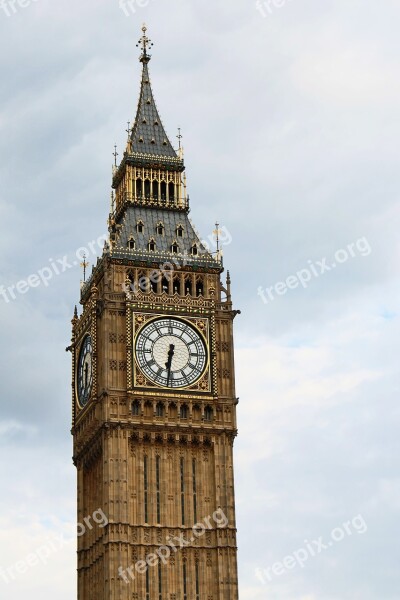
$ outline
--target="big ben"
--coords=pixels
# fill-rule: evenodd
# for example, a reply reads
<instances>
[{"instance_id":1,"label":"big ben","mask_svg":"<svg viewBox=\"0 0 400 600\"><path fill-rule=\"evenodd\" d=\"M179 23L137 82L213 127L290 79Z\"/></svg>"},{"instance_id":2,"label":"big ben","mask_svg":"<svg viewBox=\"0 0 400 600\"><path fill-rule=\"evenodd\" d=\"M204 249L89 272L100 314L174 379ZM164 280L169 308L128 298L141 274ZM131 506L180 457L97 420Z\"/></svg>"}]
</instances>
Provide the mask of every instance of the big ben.
<instances>
[{"instance_id":1,"label":"big ben","mask_svg":"<svg viewBox=\"0 0 400 600\"><path fill-rule=\"evenodd\" d=\"M233 322L238 311L232 310L230 273L223 279L222 257L201 240L189 218L189 205L182 148L175 149L167 136L156 105L149 76L150 44L145 27L140 41L142 73L138 107L121 162L115 165L112 182L112 205L109 216L109 239L88 280L82 285L80 299L83 311L75 311L72 323L72 375L74 460L77 470L78 522L88 524L78 537L78 600L234 600L238 598L237 552L233 460L233 446L237 432L233 340ZM108 520L99 527L90 516L101 510Z\"/></svg>"}]
</instances>

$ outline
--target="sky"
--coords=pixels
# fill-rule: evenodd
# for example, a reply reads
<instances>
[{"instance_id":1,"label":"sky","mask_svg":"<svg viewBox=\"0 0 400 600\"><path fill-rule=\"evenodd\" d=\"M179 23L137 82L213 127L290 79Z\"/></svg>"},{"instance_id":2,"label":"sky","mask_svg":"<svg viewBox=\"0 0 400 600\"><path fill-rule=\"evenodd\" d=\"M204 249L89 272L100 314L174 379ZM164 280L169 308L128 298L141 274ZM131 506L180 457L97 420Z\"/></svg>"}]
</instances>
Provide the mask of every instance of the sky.
<instances>
[{"instance_id":1,"label":"sky","mask_svg":"<svg viewBox=\"0 0 400 600\"><path fill-rule=\"evenodd\" d=\"M239 435L235 444L240 600L399 600L400 580L399 374L399 222L400 50L398 1L344 0L216 0L208 3L189 0L85 0L3 0L0 4L1 81L0 94L0 305L1 347L0 478L0 597L16 599L75 598L75 473L72 465L70 355L64 351L70 340L72 311L79 300L80 256L93 240L88 259L93 266L102 244L96 241L106 233L114 142L123 154L127 123L135 116L140 77L137 42L143 20L154 43L150 67L153 89L166 130L175 145L178 126L182 129L192 219L205 239L212 233L216 219L227 232L223 261L231 273L234 306L242 312L235 320L236 371Z\"/></svg>"}]
</instances>

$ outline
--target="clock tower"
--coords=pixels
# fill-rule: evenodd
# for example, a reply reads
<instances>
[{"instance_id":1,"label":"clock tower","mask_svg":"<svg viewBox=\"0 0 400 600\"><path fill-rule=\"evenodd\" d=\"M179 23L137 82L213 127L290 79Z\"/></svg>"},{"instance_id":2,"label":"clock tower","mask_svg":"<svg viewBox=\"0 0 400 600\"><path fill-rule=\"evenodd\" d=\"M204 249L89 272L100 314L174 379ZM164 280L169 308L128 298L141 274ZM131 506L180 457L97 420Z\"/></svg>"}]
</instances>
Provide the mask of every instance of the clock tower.
<instances>
[{"instance_id":1,"label":"clock tower","mask_svg":"<svg viewBox=\"0 0 400 600\"><path fill-rule=\"evenodd\" d=\"M137 112L121 162L114 166L112 204L109 220L109 240L81 292L82 313L75 312L72 322L72 374L74 462L77 469L78 521L78 600L236 600L238 596L236 531L233 464L233 444L237 432L233 345L233 321L237 311L232 308L229 273L224 283L222 257L200 239L190 219L182 148L174 149L164 129L155 102L149 77L150 43L144 26L141 47L142 80Z\"/></svg>"}]
</instances>

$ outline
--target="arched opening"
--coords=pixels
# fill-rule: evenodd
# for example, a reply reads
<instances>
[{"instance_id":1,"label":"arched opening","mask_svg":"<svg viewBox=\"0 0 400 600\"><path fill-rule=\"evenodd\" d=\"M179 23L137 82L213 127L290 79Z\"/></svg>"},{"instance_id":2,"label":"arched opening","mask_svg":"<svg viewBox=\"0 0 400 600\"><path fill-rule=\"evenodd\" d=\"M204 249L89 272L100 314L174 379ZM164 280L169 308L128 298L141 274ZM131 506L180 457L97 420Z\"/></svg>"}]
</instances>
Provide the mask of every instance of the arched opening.
<instances>
[{"instance_id":1,"label":"arched opening","mask_svg":"<svg viewBox=\"0 0 400 600\"><path fill-rule=\"evenodd\" d=\"M140 402L137 400L135 400L132 404L132 415L135 416L139 416L140 414Z\"/></svg>"},{"instance_id":2,"label":"arched opening","mask_svg":"<svg viewBox=\"0 0 400 600\"><path fill-rule=\"evenodd\" d=\"M180 224L176 229L176 233L177 237L178 237L182 238L183 236L184 229L183 228Z\"/></svg>"},{"instance_id":3,"label":"arched opening","mask_svg":"<svg viewBox=\"0 0 400 600\"><path fill-rule=\"evenodd\" d=\"M136 245L135 242L134 238L131 236L128 241L128 246L129 250L135 250Z\"/></svg>"},{"instance_id":4,"label":"arched opening","mask_svg":"<svg viewBox=\"0 0 400 600\"><path fill-rule=\"evenodd\" d=\"M209 406L206 406L204 414L205 421L211 422L213 419L213 408Z\"/></svg>"},{"instance_id":5,"label":"arched opening","mask_svg":"<svg viewBox=\"0 0 400 600\"><path fill-rule=\"evenodd\" d=\"M144 225L143 221L138 221L137 224L136 228L138 233L143 233L144 231Z\"/></svg>"},{"instance_id":6,"label":"arched opening","mask_svg":"<svg viewBox=\"0 0 400 600\"><path fill-rule=\"evenodd\" d=\"M157 285L157 281L150 277L150 288L152 292L156 293L158 292Z\"/></svg>"},{"instance_id":7,"label":"arched opening","mask_svg":"<svg viewBox=\"0 0 400 600\"><path fill-rule=\"evenodd\" d=\"M136 197L138 198L142 198L143 190L142 179L137 179L136 182Z\"/></svg>"},{"instance_id":8,"label":"arched opening","mask_svg":"<svg viewBox=\"0 0 400 600\"><path fill-rule=\"evenodd\" d=\"M175 276L173 282L173 291L174 295L176 292L179 296L181 293L181 283L180 278L179 276Z\"/></svg>"},{"instance_id":9,"label":"arched opening","mask_svg":"<svg viewBox=\"0 0 400 600\"><path fill-rule=\"evenodd\" d=\"M198 254L198 249L197 244L193 244L191 248L191 253L193 256L197 256Z\"/></svg>"},{"instance_id":10,"label":"arched opening","mask_svg":"<svg viewBox=\"0 0 400 600\"><path fill-rule=\"evenodd\" d=\"M148 244L148 250L154 252L156 249L156 244L154 240L155 239L151 239Z\"/></svg>"},{"instance_id":11,"label":"arched opening","mask_svg":"<svg viewBox=\"0 0 400 600\"><path fill-rule=\"evenodd\" d=\"M185 279L185 295L192 295L192 279L189 277Z\"/></svg>"},{"instance_id":12,"label":"arched opening","mask_svg":"<svg viewBox=\"0 0 400 600\"><path fill-rule=\"evenodd\" d=\"M187 419L189 414L189 410L187 405L186 404L182 404L180 408L180 418L183 419Z\"/></svg>"},{"instance_id":13,"label":"arched opening","mask_svg":"<svg viewBox=\"0 0 400 600\"><path fill-rule=\"evenodd\" d=\"M165 277L163 277L161 283L162 294L163 293L168 293L169 291L169 282L167 278Z\"/></svg>"},{"instance_id":14,"label":"arched opening","mask_svg":"<svg viewBox=\"0 0 400 600\"><path fill-rule=\"evenodd\" d=\"M165 201L167 196L167 186L165 181L162 181L160 185L160 189L161 199Z\"/></svg>"},{"instance_id":15,"label":"arched opening","mask_svg":"<svg viewBox=\"0 0 400 600\"><path fill-rule=\"evenodd\" d=\"M170 202L174 202L175 198L175 184L172 182L171 181L168 185L169 199Z\"/></svg>"},{"instance_id":16,"label":"arched opening","mask_svg":"<svg viewBox=\"0 0 400 600\"><path fill-rule=\"evenodd\" d=\"M164 417L165 412L165 408L163 403L162 402L158 402L156 406L156 416L159 417Z\"/></svg>"},{"instance_id":17,"label":"arched opening","mask_svg":"<svg viewBox=\"0 0 400 600\"><path fill-rule=\"evenodd\" d=\"M156 229L156 233L159 235L164 235L164 225L160 222L159 224L158 222Z\"/></svg>"},{"instance_id":18,"label":"arched opening","mask_svg":"<svg viewBox=\"0 0 400 600\"><path fill-rule=\"evenodd\" d=\"M154 180L152 184L152 192L153 198L154 200L158 200L159 194L159 186L158 181Z\"/></svg>"},{"instance_id":19,"label":"arched opening","mask_svg":"<svg viewBox=\"0 0 400 600\"><path fill-rule=\"evenodd\" d=\"M202 279L199 279L196 284L196 295L199 296L203 296L204 294L204 284Z\"/></svg>"},{"instance_id":20,"label":"arched opening","mask_svg":"<svg viewBox=\"0 0 400 600\"><path fill-rule=\"evenodd\" d=\"M170 251L175 254L177 254L179 250L179 248L177 242L175 242L177 241L173 242L170 248Z\"/></svg>"},{"instance_id":21,"label":"arched opening","mask_svg":"<svg viewBox=\"0 0 400 600\"><path fill-rule=\"evenodd\" d=\"M151 184L150 180L146 179L145 182L144 188L145 198L148 199L150 198Z\"/></svg>"}]
</instances>

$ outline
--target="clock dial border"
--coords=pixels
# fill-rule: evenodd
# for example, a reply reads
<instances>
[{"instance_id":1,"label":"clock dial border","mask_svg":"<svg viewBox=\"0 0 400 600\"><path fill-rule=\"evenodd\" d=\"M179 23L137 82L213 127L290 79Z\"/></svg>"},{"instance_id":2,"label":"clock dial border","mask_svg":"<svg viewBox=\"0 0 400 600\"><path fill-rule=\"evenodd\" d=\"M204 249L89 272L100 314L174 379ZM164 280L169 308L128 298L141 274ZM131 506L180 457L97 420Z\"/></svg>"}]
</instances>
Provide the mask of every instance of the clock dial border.
<instances>
[{"instance_id":1,"label":"clock dial border","mask_svg":"<svg viewBox=\"0 0 400 600\"><path fill-rule=\"evenodd\" d=\"M87 331L83 336L80 342L79 347L77 353L77 359L75 367L75 395L78 408L82 411L87 407L91 399L94 387L94 365L93 363L94 359L93 338L91 332ZM79 390L80 386L80 367L81 355L87 339L90 339L91 351L91 358L92 362L91 369L91 382L90 391L87 399L85 403L82 403L80 396Z\"/></svg>"},{"instance_id":2,"label":"clock dial border","mask_svg":"<svg viewBox=\"0 0 400 600\"><path fill-rule=\"evenodd\" d=\"M194 318L173 314L154 314L138 313L132 312L133 339L131 355L134 379L134 387L139 388L151 388L159 390L163 390L167 393L172 393L187 391L210 393L211 389L211 362L210 323L208 318L204 317ZM138 361L136 353L136 345L137 339L141 332L146 327L152 322L161 319L169 319L183 322L191 328L199 337L204 346L206 355L206 360L202 372L196 380L188 385L177 387L168 387L150 379L141 368Z\"/></svg>"}]
</instances>

